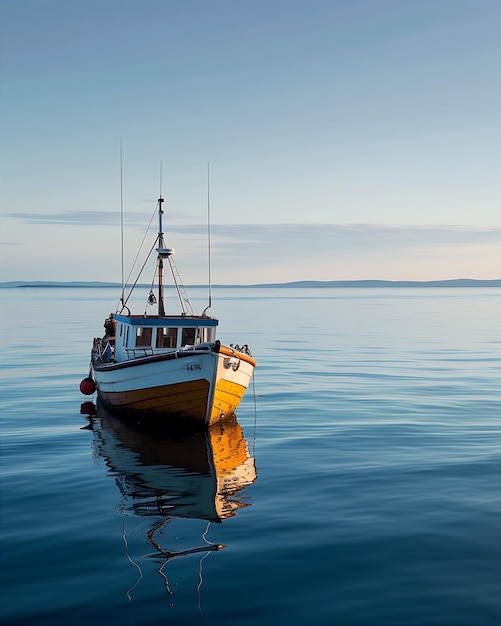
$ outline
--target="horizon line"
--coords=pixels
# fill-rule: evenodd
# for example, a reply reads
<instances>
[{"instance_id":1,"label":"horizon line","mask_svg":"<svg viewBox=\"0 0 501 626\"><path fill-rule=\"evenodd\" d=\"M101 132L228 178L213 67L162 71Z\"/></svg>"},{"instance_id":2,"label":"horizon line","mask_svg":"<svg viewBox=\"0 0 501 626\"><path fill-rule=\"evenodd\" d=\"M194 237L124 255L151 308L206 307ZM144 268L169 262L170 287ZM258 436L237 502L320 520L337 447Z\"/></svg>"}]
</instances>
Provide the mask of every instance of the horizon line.
<instances>
[{"instance_id":1,"label":"horizon line","mask_svg":"<svg viewBox=\"0 0 501 626\"><path fill-rule=\"evenodd\" d=\"M284 282L240 284L240 283L215 284L211 287L220 288L232 287L249 288L284 288L345 287L349 288L362 287L480 287L501 287L501 279L480 279L458 278L456 279L418 280L355 279L325 280L305 280ZM45 287L62 288L121 288L122 284L115 281L4 281L0 283L0 288L41 288ZM207 284L188 284L187 288L206 288ZM151 285L144 283L135 286L143 288L151 287ZM133 285L124 285L127 289Z\"/></svg>"}]
</instances>

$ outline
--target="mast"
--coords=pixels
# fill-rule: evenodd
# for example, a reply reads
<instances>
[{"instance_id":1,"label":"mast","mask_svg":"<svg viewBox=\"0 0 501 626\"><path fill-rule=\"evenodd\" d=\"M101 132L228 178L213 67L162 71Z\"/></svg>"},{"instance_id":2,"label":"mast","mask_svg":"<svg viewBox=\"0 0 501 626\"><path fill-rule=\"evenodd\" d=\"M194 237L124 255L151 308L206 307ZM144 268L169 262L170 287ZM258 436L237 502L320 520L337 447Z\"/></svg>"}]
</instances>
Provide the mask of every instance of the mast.
<instances>
[{"instance_id":1,"label":"mast","mask_svg":"<svg viewBox=\"0 0 501 626\"><path fill-rule=\"evenodd\" d=\"M164 200L160 193L158 201L159 229L158 236L158 248L156 248L158 256L157 264L158 272L158 316L165 316L164 297L164 259L168 259L170 267L182 309L183 315L193 315L193 311L173 259L174 249L166 247L165 245L162 221L163 211L162 205Z\"/></svg>"},{"instance_id":2,"label":"mast","mask_svg":"<svg viewBox=\"0 0 501 626\"><path fill-rule=\"evenodd\" d=\"M164 200L160 194L158 201L159 228L158 237L158 249L157 247L158 259L158 316L165 316L164 297L163 272L163 259L168 257L173 251L165 248L163 233L162 219L163 211L162 205Z\"/></svg>"}]
</instances>

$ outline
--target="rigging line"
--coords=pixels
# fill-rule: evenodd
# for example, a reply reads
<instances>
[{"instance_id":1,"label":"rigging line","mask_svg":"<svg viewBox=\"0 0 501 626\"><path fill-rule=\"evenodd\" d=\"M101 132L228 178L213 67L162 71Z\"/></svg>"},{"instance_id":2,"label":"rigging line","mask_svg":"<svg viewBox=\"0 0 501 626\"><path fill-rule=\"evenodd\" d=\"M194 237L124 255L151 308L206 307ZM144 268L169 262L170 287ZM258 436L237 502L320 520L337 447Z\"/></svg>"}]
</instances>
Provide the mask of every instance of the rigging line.
<instances>
[{"instance_id":1,"label":"rigging line","mask_svg":"<svg viewBox=\"0 0 501 626\"><path fill-rule=\"evenodd\" d=\"M123 306L125 306L131 296L133 291L135 288L144 269L153 250L157 242L157 240L155 240L145 260L135 281L130 290L125 302L123 302Z\"/></svg>"},{"instance_id":2,"label":"rigging line","mask_svg":"<svg viewBox=\"0 0 501 626\"><path fill-rule=\"evenodd\" d=\"M207 166L207 221L208 243L208 278L209 300L209 307L211 307L212 300L211 295L211 232L210 209L210 165L208 161Z\"/></svg>"},{"instance_id":3,"label":"rigging line","mask_svg":"<svg viewBox=\"0 0 501 626\"><path fill-rule=\"evenodd\" d=\"M151 217L148 225L142 239L140 246L133 263L126 282L128 283L140 254L146 238L151 227L152 222L157 212L158 202L157 203ZM151 255L151 249L149 253ZM156 239L155 242L156 245Z\"/></svg>"},{"instance_id":4,"label":"rigging line","mask_svg":"<svg viewBox=\"0 0 501 626\"><path fill-rule=\"evenodd\" d=\"M133 561L129 554L128 547L126 532L126 522L127 514L124 514L123 518L122 537L125 547L125 553L127 558L130 563L136 567L139 573L139 577L132 587L127 590L126 594L129 602L132 600L131 593L139 583L143 577L142 571L140 567L137 563Z\"/></svg>"},{"instance_id":5,"label":"rigging line","mask_svg":"<svg viewBox=\"0 0 501 626\"><path fill-rule=\"evenodd\" d=\"M208 521L205 531L202 534L202 539L207 543L211 545L215 545L210 541L206 539L206 536L208 532L212 522Z\"/></svg>"},{"instance_id":6,"label":"rigging line","mask_svg":"<svg viewBox=\"0 0 501 626\"><path fill-rule=\"evenodd\" d=\"M207 161L207 227L208 249L208 306L203 310L202 316L212 306L211 285L211 234L210 223L211 225L210 216L210 165Z\"/></svg>"},{"instance_id":7,"label":"rigging line","mask_svg":"<svg viewBox=\"0 0 501 626\"><path fill-rule=\"evenodd\" d=\"M166 574L164 573L163 569L170 559L168 557L160 566L157 571L163 578L164 580L164 584L166 591L169 595L173 595L173 593L170 588L168 578Z\"/></svg>"},{"instance_id":8,"label":"rigging line","mask_svg":"<svg viewBox=\"0 0 501 626\"><path fill-rule=\"evenodd\" d=\"M154 538L155 533L163 529L170 520L166 516L160 520L147 532L148 542L160 552L160 558L165 557L157 571L161 575L164 580L164 584L166 591L169 595L173 594L170 588L168 578L163 569L170 559L172 558L169 552L163 549L160 545Z\"/></svg>"},{"instance_id":9,"label":"rigging line","mask_svg":"<svg viewBox=\"0 0 501 626\"><path fill-rule=\"evenodd\" d=\"M128 284L133 271L144 244L147 235L150 229L152 222L157 210L158 203L157 203L145 232L138 251L135 258L128 276L126 282ZM151 248L146 257L146 259L133 285L130 290L128 296L124 301L123 295L121 301L122 307L122 311L130 297L149 258L159 238L156 238Z\"/></svg>"},{"instance_id":10,"label":"rigging line","mask_svg":"<svg viewBox=\"0 0 501 626\"><path fill-rule=\"evenodd\" d=\"M257 405L256 401L255 378L255 372L253 372L252 381L253 388L254 410L254 428L253 437L252 452L252 456L255 457L256 434L257 428Z\"/></svg>"},{"instance_id":11,"label":"rigging line","mask_svg":"<svg viewBox=\"0 0 501 626\"><path fill-rule=\"evenodd\" d=\"M201 594L201 588L203 584L203 562L208 556L211 552L207 552L199 561L199 582L197 586L198 602L198 609L201 615L206 619L202 609Z\"/></svg>"},{"instance_id":12,"label":"rigging line","mask_svg":"<svg viewBox=\"0 0 501 626\"><path fill-rule=\"evenodd\" d=\"M209 554L208 550L205 555L200 559L199 564L199 582L197 587L198 601L198 608L201 615L205 618L202 608L201 597L201 589L203 582L203 562ZM208 521L205 531L202 534L202 539L211 546L215 545L209 541L206 537L208 532L211 525L211 521Z\"/></svg>"},{"instance_id":13,"label":"rigging line","mask_svg":"<svg viewBox=\"0 0 501 626\"><path fill-rule=\"evenodd\" d=\"M150 286L150 290L148 298L147 298L144 312L144 316L148 315L147 314L147 310L149 305L154 305L155 301L150 302L150 298L153 293L153 288L155 283L155 279L157 271L157 268L154 269L152 281Z\"/></svg>"},{"instance_id":14,"label":"rigging line","mask_svg":"<svg viewBox=\"0 0 501 626\"><path fill-rule=\"evenodd\" d=\"M121 283L122 281L121 299L122 305L124 302L124 291L125 287L124 282L124 223L123 200L123 157L122 142L122 138L120 138L120 209L121 231Z\"/></svg>"}]
</instances>

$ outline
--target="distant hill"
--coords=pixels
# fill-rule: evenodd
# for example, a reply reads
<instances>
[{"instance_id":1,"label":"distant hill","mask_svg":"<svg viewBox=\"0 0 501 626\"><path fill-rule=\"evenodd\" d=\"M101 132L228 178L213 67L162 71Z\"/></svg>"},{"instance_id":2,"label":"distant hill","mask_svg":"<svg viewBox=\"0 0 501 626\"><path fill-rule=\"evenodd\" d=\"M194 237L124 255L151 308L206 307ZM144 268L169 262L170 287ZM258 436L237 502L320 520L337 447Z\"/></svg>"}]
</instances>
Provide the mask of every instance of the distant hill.
<instances>
[{"instance_id":1,"label":"distant hill","mask_svg":"<svg viewBox=\"0 0 501 626\"><path fill-rule=\"evenodd\" d=\"M501 287L501 279L484 280L468 279L452 279L450 280L428 281L402 281L370 280L306 281L298 281L283 283L250 284L244 285L240 284L214 285L214 287L265 288L425 288L436 287L440 288L461 287L475 288L482 287ZM0 288L107 288L120 289L122 284L111 282L86 282L82 281L76 282L34 281L13 281L0 283ZM190 287L206 287L206 285L186 285ZM146 288L151 285L138 285Z\"/></svg>"},{"instance_id":2,"label":"distant hill","mask_svg":"<svg viewBox=\"0 0 501 626\"><path fill-rule=\"evenodd\" d=\"M429 281L403 281L369 280L337 281L298 281L287 283L266 284L254 285L256 287L278 287L317 288L321 287L332 288L404 288L439 287L443 288L454 287L501 287L501 279L486 280L466 279L453 279L449 280Z\"/></svg>"},{"instance_id":3,"label":"distant hill","mask_svg":"<svg viewBox=\"0 0 501 626\"><path fill-rule=\"evenodd\" d=\"M34 281L30 282L26 281L13 281L0 283L0 288L45 288L49 287L56 288L94 288L98 287L119 288L122 286L117 283L93 282L86 282L82 281L78 282Z\"/></svg>"}]
</instances>

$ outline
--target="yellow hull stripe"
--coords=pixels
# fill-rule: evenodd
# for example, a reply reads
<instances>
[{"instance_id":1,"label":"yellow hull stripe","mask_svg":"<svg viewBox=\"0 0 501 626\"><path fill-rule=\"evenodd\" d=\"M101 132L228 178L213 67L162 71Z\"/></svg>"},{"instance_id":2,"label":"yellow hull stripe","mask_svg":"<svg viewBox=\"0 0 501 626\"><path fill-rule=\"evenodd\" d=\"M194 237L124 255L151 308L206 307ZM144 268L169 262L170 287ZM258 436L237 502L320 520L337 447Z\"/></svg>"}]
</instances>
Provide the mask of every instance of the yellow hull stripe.
<instances>
[{"instance_id":1,"label":"yellow hull stripe","mask_svg":"<svg viewBox=\"0 0 501 626\"><path fill-rule=\"evenodd\" d=\"M186 415L197 420L205 421L209 391L209 383L205 380L187 382L131 391L117 392L100 392L101 397L107 404L124 410L145 411L162 414L177 414Z\"/></svg>"},{"instance_id":2,"label":"yellow hull stripe","mask_svg":"<svg viewBox=\"0 0 501 626\"><path fill-rule=\"evenodd\" d=\"M246 390L245 386L222 379L217 381L214 398L210 419L210 425L220 419L222 415L229 415L234 414Z\"/></svg>"}]
</instances>

